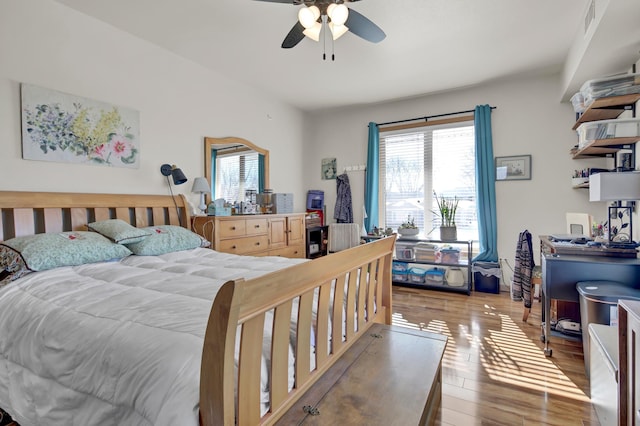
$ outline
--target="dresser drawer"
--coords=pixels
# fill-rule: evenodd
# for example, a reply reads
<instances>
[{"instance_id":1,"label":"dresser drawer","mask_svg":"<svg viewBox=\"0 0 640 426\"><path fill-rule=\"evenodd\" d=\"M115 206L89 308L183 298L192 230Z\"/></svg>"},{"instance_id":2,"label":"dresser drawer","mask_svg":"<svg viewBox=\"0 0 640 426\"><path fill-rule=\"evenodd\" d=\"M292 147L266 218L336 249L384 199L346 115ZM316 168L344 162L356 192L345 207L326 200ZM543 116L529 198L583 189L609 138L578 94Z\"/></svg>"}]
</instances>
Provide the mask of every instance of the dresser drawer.
<instances>
[{"instance_id":1,"label":"dresser drawer","mask_svg":"<svg viewBox=\"0 0 640 426\"><path fill-rule=\"evenodd\" d=\"M246 223L245 219L238 219L234 220L225 220L219 221L219 227L216 231L218 234L220 239L225 238L241 237L246 235Z\"/></svg>"},{"instance_id":2,"label":"dresser drawer","mask_svg":"<svg viewBox=\"0 0 640 426\"><path fill-rule=\"evenodd\" d=\"M268 230L268 223L267 219L245 219L245 225L246 235L256 235L267 234Z\"/></svg>"},{"instance_id":3,"label":"dresser drawer","mask_svg":"<svg viewBox=\"0 0 640 426\"><path fill-rule=\"evenodd\" d=\"M305 258L305 245L297 245L295 246L286 247L278 249L269 250L268 255L271 256L278 256L290 258Z\"/></svg>"},{"instance_id":4,"label":"dresser drawer","mask_svg":"<svg viewBox=\"0 0 640 426\"><path fill-rule=\"evenodd\" d=\"M263 251L268 249L268 235L260 235L251 237L239 238L231 240L224 240L220 241L219 246L216 250L223 252L237 254L248 254L259 251Z\"/></svg>"}]
</instances>

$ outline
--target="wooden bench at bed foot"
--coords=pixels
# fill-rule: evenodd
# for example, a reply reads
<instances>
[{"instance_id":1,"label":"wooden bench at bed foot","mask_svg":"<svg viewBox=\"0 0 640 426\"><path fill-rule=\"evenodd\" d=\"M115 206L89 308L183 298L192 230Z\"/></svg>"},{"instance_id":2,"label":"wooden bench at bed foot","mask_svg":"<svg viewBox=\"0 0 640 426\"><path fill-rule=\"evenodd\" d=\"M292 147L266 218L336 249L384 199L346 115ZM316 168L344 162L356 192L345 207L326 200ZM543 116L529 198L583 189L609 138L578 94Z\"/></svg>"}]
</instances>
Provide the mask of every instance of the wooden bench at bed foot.
<instances>
[{"instance_id":1,"label":"wooden bench at bed foot","mask_svg":"<svg viewBox=\"0 0 640 426\"><path fill-rule=\"evenodd\" d=\"M301 424L308 425L340 424L345 425L431 425L437 416L441 398L441 364L447 340L446 336L397 326L375 324L314 384L276 424L281 425Z\"/></svg>"}]
</instances>

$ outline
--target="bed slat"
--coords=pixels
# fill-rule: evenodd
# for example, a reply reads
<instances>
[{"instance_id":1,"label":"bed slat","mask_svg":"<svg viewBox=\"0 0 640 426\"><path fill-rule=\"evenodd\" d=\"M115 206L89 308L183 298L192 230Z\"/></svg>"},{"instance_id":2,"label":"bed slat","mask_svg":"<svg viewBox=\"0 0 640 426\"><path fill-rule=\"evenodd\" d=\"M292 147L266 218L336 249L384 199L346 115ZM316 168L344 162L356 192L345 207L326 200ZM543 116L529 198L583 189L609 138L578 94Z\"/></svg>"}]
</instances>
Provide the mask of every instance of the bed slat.
<instances>
[{"instance_id":1,"label":"bed slat","mask_svg":"<svg viewBox=\"0 0 640 426\"><path fill-rule=\"evenodd\" d=\"M289 346L290 342L289 337L291 323L292 305L292 301L290 300L277 307L274 314L274 318L272 344L272 354L271 359L274 360L271 370L270 384L272 405L271 409L273 410L281 405L288 393L288 360Z\"/></svg>"},{"instance_id":2,"label":"bed slat","mask_svg":"<svg viewBox=\"0 0 640 426\"><path fill-rule=\"evenodd\" d=\"M85 231L87 230L86 226L88 222L87 217L87 208L70 208L71 222L71 231Z\"/></svg>"},{"instance_id":3,"label":"bed slat","mask_svg":"<svg viewBox=\"0 0 640 426\"><path fill-rule=\"evenodd\" d=\"M147 216L147 209L138 207L134 209L135 222L135 226L140 228L149 226Z\"/></svg>"},{"instance_id":4,"label":"bed slat","mask_svg":"<svg viewBox=\"0 0 640 426\"><path fill-rule=\"evenodd\" d=\"M298 320L296 343L296 364L295 362L296 379L303 383L307 381L310 371L310 353L311 341L310 337L312 314L313 291L308 291L300 297L299 303Z\"/></svg>"},{"instance_id":5,"label":"bed slat","mask_svg":"<svg viewBox=\"0 0 640 426\"><path fill-rule=\"evenodd\" d=\"M359 275L359 269L354 269L349 272L348 277L346 318L346 335L345 339L348 343L354 338L355 330L356 315L355 308L357 305L356 294L357 286L357 282ZM357 312L358 315L361 315L361 312Z\"/></svg>"},{"instance_id":6,"label":"bed slat","mask_svg":"<svg viewBox=\"0 0 640 426\"><path fill-rule=\"evenodd\" d=\"M328 356L329 347L329 321L330 303L331 281L323 283L320 287L318 301L316 336L316 365L323 365Z\"/></svg>"},{"instance_id":7,"label":"bed slat","mask_svg":"<svg viewBox=\"0 0 640 426\"><path fill-rule=\"evenodd\" d=\"M179 226L180 224L177 213L174 209L169 208L168 210L169 218L169 224Z\"/></svg>"},{"instance_id":8,"label":"bed slat","mask_svg":"<svg viewBox=\"0 0 640 426\"><path fill-rule=\"evenodd\" d=\"M152 211L153 223L154 227L165 223L165 215L164 213L165 209L163 208L153 208Z\"/></svg>"},{"instance_id":9,"label":"bed slat","mask_svg":"<svg viewBox=\"0 0 640 426\"><path fill-rule=\"evenodd\" d=\"M332 327L331 353L335 354L339 351L343 344L342 327L336 327ZM344 293L344 277L340 277L335 283L334 306L341 306L344 301L345 294ZM333 313L332 324L343 324L343 309L333 309Z\"/></svg>"},{"instance_id":10,"label":"bed slat","mask_svg":"<svg viewBox=\"0 0 640 426\"><path fill-rule=\"evenodd\" d=\"M131 224L131 221L129 213L129 208L124 207L120 207L115 209L115 218L118 219L122 220L130 224Z\"/></svg>"},{"instance_id":11,"label":"bed slat","mask_svg":"<svg viewBox=\"0 0 640 426\"><path fill-rule=\"evenodd\" d=\"M63 220L62 209L46 208L44 210L44 232L53 233L58 233L63 232L64 228Z\"/></svg>"},{"instance_id":12,"label":"bed slat","mask_svg":"<svg viewBox=\"0 0 640 426\"><path fill-rule=\"evenodd\" d=\"M367 313L365 309L367 297L367 291L359 292L357 296L357 329L361 330L364 326L367 320ZM371 269L371 263L360 269L360 274L359 278L360 282L359 287L368 290L368 285L371 281L369 276Z\"/></svg>"},{"instance_id":13,"label":"bed slat","mask_svg":"<svg viewBox=\"0 0 640 426\"><path fill-rule=\"evenodd\" d=\"M95 220L96 222L111 219L110 215L110 211L109 208L95 208L94 211Z\"/></svg>"},{"instance_id":14,"label":"bed slat","mask_svg":"<svg viewBox=\"0 0 640 426\"><path fill-rule=\"evenodd\" d=\"M375 309L375 294L381 294L381 288L374 288L374 285L382 280L382 276L384 272L382 266L382 262L380 260L369 263L369 272L368 277L370 284L368 287L367 302L366 310L367 314L367 320L369 320L373 317ZM380 301L378 301L378 305L380 306ZM370 280L375 279L375 282Z\"/></svg>"},{"instance_id":15,"label":"bed slat","mask_svg":"<svg viewBox=\"0 0 640 426\"><path fill-rule=\"evenodd\" d=\"M260 410L260 394L261 386L260 382L261 372L261 364L264 324L265 315L262 313L244 323L242 327L239 358L238 363L238 425L255 425L259 424L261 415Z\"/></svg>"},{"instance_id":16,"label":"bed slat","mask_svg":"<svg viewBox=\"0 0 640 426\"><path fill-rule=\"evenodd\" d=\"M17 208L13 210L14 220L15 235L16 237L28 235L31 235L35 233L35 226L34 213L33 209L29 208Z\"/></svg>"}]
</instances>

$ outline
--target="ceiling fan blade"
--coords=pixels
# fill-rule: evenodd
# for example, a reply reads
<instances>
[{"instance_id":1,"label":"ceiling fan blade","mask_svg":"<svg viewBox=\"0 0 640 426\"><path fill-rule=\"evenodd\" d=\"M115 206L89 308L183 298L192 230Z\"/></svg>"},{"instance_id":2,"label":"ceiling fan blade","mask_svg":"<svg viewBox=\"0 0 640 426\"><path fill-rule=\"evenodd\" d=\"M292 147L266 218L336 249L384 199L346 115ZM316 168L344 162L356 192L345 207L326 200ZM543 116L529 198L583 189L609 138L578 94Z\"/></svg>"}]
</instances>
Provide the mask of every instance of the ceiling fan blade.
<instances>
[{"instance_id":1,"label":"ceiling fan blade","mask_svg":"<svg viewBox=\"0 0 640 426\"><path fill-rule=\"evenodd\" d=\"M305 29L303 25L298 21L297 21L285 38L281 46L283 48L291 48L295 46L305 37L303 33L304 29Z\"/></svg>"},{"instance_id":2,"label":"ceiling fan blade","mask_svg":"<svg viewBox=\"0 0 640 426\"><path fill-rule=\"evenodd\" d=\"M289 4L298 5L303 3L303 0L254 0L256 1L269 2L278 3Z\"/></svg>"},{"instance_id":3,"label":"ceiling fan blade","mask_svg":"<svg viewBox=\"0 0 640 426\"><path fill-rule=\"evenodd\" d=\"M345 24L352 33L370 42L377 43L383 40L387 35L375 24L363 15L351 8L350 7L348 17Z\"/></svg>"}]
</instances>

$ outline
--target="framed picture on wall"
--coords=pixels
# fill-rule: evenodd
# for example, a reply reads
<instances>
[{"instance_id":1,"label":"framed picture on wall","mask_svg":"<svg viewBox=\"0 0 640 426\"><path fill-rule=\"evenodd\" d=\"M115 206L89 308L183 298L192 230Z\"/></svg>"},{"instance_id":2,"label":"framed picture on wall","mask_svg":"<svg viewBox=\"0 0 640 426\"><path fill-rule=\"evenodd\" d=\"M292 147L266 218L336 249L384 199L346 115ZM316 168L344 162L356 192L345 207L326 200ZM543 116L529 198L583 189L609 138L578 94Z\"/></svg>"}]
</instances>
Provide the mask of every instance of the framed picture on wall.
<instances>
[{"instance_id":1,"label":"framed picture on wall","mask_svg":"<svg viewBox=\"0 0 640 426\"><path fill-rule=\"evenodd\" d=\"M531 155L522 155L518 156L495 157L496 175L496 180L531 180Z\"/></svg>"},{"instance_id":2,"label":"framed picture on wall","mask_svg":"<svg viewBox=\"0 0 640 426\"><path fill-rule=\"evenodd\" d=\"M337 173L337 163L336 158L326 158L322 159L321 168L322 180L332 179L336 179Z\"/></svg>"}]
</instances>

